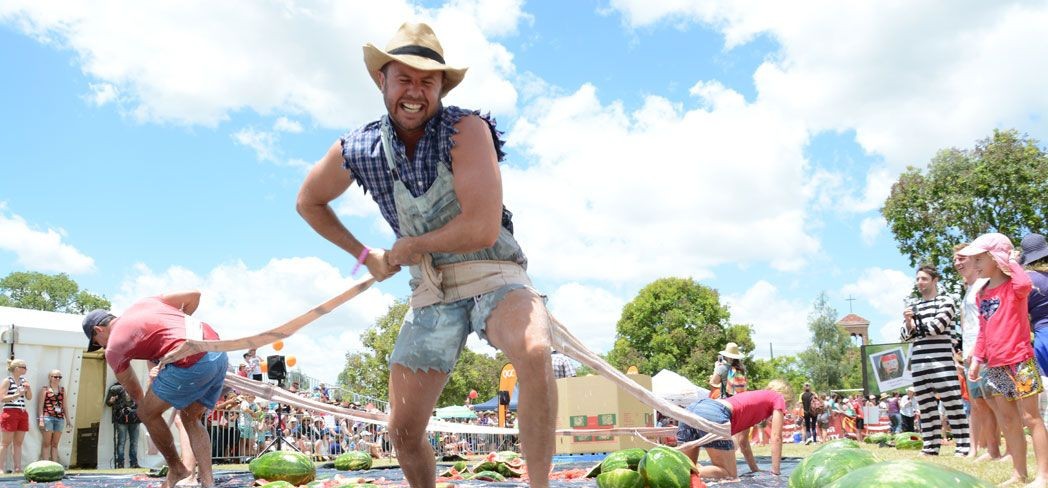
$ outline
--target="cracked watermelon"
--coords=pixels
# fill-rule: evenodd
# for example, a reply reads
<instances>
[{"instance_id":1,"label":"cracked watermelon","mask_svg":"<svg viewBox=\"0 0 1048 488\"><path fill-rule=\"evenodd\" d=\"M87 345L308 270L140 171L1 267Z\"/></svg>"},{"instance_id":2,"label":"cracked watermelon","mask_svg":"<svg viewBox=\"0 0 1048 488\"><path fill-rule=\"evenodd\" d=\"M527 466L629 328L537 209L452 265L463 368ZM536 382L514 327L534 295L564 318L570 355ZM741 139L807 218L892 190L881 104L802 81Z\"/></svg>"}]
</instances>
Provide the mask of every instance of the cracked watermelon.
<instances>
[{"instance_id":1,"label":"cracked watermelon","mask_svg":"<svg viewBox=\"0 0 1048 488\"><path fill-rule=\"evenodd\" d=\"M604 472L597 476L596 484L598 488L644 488L645 484L644 480L641 475L637 472L627 468L619 468Z\"/></svg>"},{"instance_id":2,"label":"cracked watermelon","mask_svg":"<svg viewBox=\"0 0 1048 488\"><path fill-rule=\"evenodd\" d=\"M286 451L276 451L266 453L256 458L249 463L249 468L253 476L257 479L264 479L268 481L284 480L296 486L308 483L316 478L316 467L309 457L301 453Z\"/></svg>"},{"instance_id":3,"label":"cracked watermelon","mask_svg":"<svg viewBox=\"0 0 1048 488\"><path fill-rule=\"evenodd\" d=\"M624 468L633 470L637 469L640 461L646 453L642 448L631 448L614 452L610 454L602 461L601 465L600 472L607 472L615 469Z\"/></svg>"},{"instance_id":4,"label":"cracked watermelon","mask_svg":"<svg viewBox=\"0 0 1048 488\"><path fill-rule=\"evenodd\" d=\"M828 449L814 452L802 461L794 470L789 478L789 488L821 488L857 469L877 463L877 459L870 452L860 449L855 449L845 448Z\"/></svg>"},{"instance_id":5,"label":"cracked watermelon","mask_svg":"<svg viewBox=\"0 0 1048 488\"><path fill-rule=\"evenodd\" d=\"M60 464L52 461L44 460L31 463L24 468L24 476L27 481L34 482L48 482L57 481L63 478L64 474L64 467Z\"/></svg>"},{"instance_id":6,"label":"cracked watermelon","mask_svg":"<svg viewBox=\"0 0 1048 488\"><path fill-rule=\"evenodd\" d=\"M342 471L347 471L366 470L372 468L372 459L369 454L361 451L351 451L340 455L335 459L334 464L335 469Z\"/></svg>"},{"instance_id":7,"label":"cracked watermelon","mask_svg":"<svg viewBox=\"0 0 1048 488\"><path fill-rule=\"evenodd\" d=\"M649 488L689 488L691 484L691 470L694 465L688 457L678 450L663 446L658 446L648 451L639 463L638 470Z\"/></svg>"},{"instance_id":8,"label":"cracked watermelon","mask_svg":"<svg viewBox=\"0 0 1048 488\"><path fill-rule=\"evenodd\" d=\"M896 449L909 450L918 450L923 448L923 440L920 434L910 432L905 433L896 434L894 441Z\"/></svg>"},{"instance_id":9,"label":"cracked watermelon","mask_svg":"<svg viewBox=\"0 0 1048 488\"><path fill-rule=\"evenodd\" d=\"M942 487L957 488L991 488L992 484L962 472L941 465L913 460L897 460L878 463L858 469L840 478L826 488L878 488L887 486L905 488L938 488Z\"/></svg>"}]
</instances>

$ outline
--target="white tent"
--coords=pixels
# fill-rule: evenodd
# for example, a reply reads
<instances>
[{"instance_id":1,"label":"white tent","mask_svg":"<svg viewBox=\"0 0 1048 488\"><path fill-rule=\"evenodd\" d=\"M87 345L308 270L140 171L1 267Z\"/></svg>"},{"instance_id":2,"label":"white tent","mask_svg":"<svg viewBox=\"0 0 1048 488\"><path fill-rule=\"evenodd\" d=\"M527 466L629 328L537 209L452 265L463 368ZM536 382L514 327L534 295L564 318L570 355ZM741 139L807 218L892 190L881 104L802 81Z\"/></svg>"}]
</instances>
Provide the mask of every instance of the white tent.
<instances>
[{"instance_id":1,"label":"white tent","mask_svg":"<svg viewBox=\"0 0 1048 488\"><path fill-rule=\"evenodd\" d=\"M708 398L710 391L707 389L696 385L684 377L672 371L664 369L652 377L652 391L656 396L683 407L687 406L702 398Z\"/></svg>"},{"instance_id":2,"label":"white tent","mask_svg":"<svg viewBox=\"0 0 1048 488\"><path fill-rule=\"evenodd\" d=\"M34 420L39 416L39 395L41 387L47 384L47 372L57 369L63 372L62 386L66 389L67 417L65 429L59 445L59 462L66 465L91 465L93 456L98 468L112 468L114 463L114 431L111 419L111 409L104 404L104 396L109 386L115 382L115 374L105 363L101 351L86 352L86 338L82 330L82 316L78 315L5 307L0 307L0 347L6 348L7 356L25 360L28 366L26 377L32 388L34 397L27 406L31 423L22 447L22 466L39 459L41 450L41 433ZM140 426L137 448L138 463L146 468L163 464L163 458L153 449L144 426ZM146 362L133 360L132 367L137 373L140 383L145 386L147 377ZM98 446L92 451L91 445Z\"/></svg>"}]
</instances>

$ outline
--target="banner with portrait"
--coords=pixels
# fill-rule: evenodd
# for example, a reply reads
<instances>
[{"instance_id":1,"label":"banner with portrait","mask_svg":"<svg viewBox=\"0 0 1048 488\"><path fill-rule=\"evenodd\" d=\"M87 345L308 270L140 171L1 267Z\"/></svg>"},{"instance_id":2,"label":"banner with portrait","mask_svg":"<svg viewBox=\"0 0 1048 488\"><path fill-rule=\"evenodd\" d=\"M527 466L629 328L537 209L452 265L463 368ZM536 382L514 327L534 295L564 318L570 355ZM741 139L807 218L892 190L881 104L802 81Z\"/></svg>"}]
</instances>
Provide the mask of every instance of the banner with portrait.
<instances>
[{"instance_id":1,"label":"banner with portrait","mask_svg":"<svg viewBox=\"0 0 1048 488\"><path fill-rule=\"evenodd\" d=\"M862 347L863 365L863 379L866 396L872 394L878 395L882 392L905 389L913 384L909 364L911 343L890 343L888 344L869 344Z\"/></svg>"}]
</instances>

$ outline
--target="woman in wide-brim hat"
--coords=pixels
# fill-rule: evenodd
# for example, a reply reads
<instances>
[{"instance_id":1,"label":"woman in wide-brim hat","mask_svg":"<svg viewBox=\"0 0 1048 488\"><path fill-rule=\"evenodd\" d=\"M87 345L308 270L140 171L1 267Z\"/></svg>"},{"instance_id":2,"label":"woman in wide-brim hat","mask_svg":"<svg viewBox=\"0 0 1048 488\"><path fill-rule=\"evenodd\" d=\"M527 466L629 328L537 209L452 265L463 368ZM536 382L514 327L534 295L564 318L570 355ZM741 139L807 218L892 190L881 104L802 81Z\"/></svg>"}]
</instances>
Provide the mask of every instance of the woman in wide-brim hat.
<instances>
[{"instance_id":1,"label":"woman in wide-brim hat","mask_svg":"<svg viewBox=\"0 0 1048 488\"><path fill-rule=\"evenodd\" d=\"M710 378L711 398L729 397L747 390L746 370L742 360L745 357L736 343L730 341L720 353L713 373Z\"/></svg>"}]
</instances>

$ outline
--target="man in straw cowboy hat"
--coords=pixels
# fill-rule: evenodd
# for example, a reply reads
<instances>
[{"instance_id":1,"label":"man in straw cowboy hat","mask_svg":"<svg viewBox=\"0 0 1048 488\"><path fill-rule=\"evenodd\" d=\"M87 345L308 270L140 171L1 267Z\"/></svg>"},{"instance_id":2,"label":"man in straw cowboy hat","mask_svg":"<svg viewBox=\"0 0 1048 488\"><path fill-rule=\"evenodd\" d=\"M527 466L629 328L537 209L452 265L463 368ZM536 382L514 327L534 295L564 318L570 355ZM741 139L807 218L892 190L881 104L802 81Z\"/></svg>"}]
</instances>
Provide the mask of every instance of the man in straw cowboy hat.
<instances>
[{"instance_id":1,"label":"man in straw cowboy hat","mask_svg":"<svg viewBox=\"0 0 1048 488\"><path fill-rule=\"evenodd\" d=\"M412 486L434 486L434 454L424 435L428 418L471 331L504 352L518 371L520 387L521 443L533 486L546 486L554 444L556 390L550 359L550 324L542 296L533 289L525 271L526 257L513 236L511 213L503 206L499 164L504 152L493 120L474 111L441 104L443 97L463 80L466 69L447 66L440 42L428 25L405 23L383 50L369 44L363 49L366 69L382 93L387 114L342 136L308 174L298 196L297 210L315 231L351 255L378 280L385 280L405 266L411 267L411 310L406 316L390 360L389 400L392 407L388 429L407 479ZM397 238L390 250L368 248L344 227L329 205L355 181L372 196Z\"/></svg>"}]
</instances>

